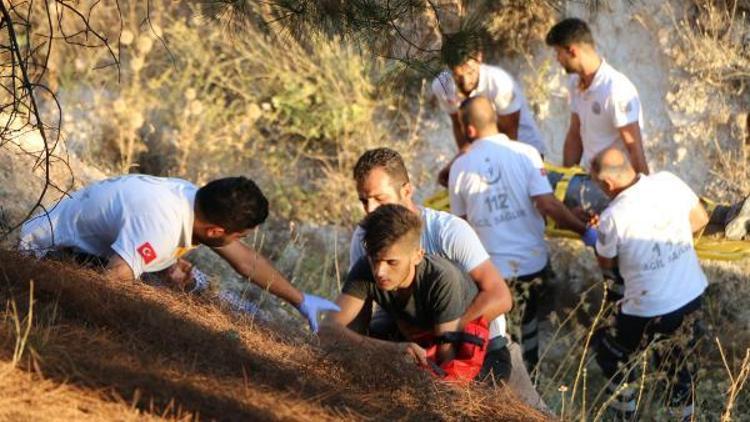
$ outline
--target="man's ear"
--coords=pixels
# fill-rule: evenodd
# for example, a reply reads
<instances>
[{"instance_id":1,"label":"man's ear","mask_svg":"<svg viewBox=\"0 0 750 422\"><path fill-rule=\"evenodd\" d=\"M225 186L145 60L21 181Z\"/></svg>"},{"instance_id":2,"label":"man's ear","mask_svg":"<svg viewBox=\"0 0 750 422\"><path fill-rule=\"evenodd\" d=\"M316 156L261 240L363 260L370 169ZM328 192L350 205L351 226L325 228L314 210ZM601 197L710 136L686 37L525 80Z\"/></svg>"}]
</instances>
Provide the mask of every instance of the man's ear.
<instances>
[{"instance_id":1,"label":"man's ear","mask_svg":"<svg viewBox=\"0 0 750 422\"><path fill-rule=\"evenodd\" d=\"M223 236L226 234L226 230L222 227L213 225L209 226L206 230L206 235L211 238L218 238Z\"/></svg>"},{"instance_id":2,"label":"man's ear","mask_svg":"<svg viewBox=\"0 0 750 422\"><path fill-rule=\"evenodd\" d=\"M480 63L482 63L483 59L483 53L480 51L475 54L475 60Z\"/></svg>"},{"instance_id":3,"label":"man's ear","mask_svg":"<svg viewBox=\"0 0 750 422\"><path fill-rule=\"evenodd\" d=\"M470 124L466 126L466 134L469 139L475 139L478 135L478 133L477 128Z\"/></svg>"},{"instance_id":4,"label":"man's ear","mask_svg":"<svg viewBox=\"0 0 750 422\"><path fill-rule=\"evenodd\" d=\"M406 182L401 188L401 197L404 198L411 199L414 191L413 185L409 182Z\"/></svg>"},{"instance_id":5,"label":"man's ear","mask_svg":"<svg viewBox=\"0 0 750 422\"><path fill-rule=\"evenodd\" d=\"M415 266L419 265L422 261L424 257L424 249L420 247L414 252L413 259L413 265Z\"/></svg>"}]
</instances>

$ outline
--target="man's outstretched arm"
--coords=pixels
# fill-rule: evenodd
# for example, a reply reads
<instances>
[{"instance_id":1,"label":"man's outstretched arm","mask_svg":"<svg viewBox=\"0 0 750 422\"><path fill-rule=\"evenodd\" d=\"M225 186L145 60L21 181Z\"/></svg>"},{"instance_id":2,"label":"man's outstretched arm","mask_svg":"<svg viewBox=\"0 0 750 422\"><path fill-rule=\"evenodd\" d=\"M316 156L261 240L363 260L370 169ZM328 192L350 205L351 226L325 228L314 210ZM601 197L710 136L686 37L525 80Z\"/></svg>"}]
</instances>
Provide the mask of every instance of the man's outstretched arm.
<instances>
[{"instance_id":1,"label":"man's outstretched arm","mask_svg":"<svg viewBox=\"0 0 750 422\"><path fill-rule=\"evenodd\" d=\"M414 343L406 342L399 343L386 341L369 337L362 335L346 327L353 321L362 310L366 300L343 293L337 298L336 303L340 310L336 312L329 312L322 324L320 335L323 340L339 339L340 338L357 346L375 348L388 351L402 355L406 355L411 357L420 365L427 366L426 353L421 347Z\"/></svg>"},{"instance_id":2,"label":"man's outstretched arm","mask_svg":"<svg viewBox=\"0 0 750 422\"><path fill-rule=\"evenodd\" d=\"M572 113L571 116L569 127L565 140L563 150L563 166L568 167L572 167L580 164L583 152L582 138L580 132L580 119L577 113Z\"/></svg>"},{"instance_id":3,"label":"man's outstretched arm","mask_svg":"<svg viewBox=\"0 0 750 422\"><path fill-rule=\"evenodd\" d=\"M497 123L498 131L504 134L512 140L518 140L518 131L520 123L520 110L511 113L506 115L497 115Z\"/></svg>"},{"instance_id":4,"label":"man's outstretched arm","mask_svg":"<svg viewBox=\"0 0 750 422\"><path fill-rule=\"evenodd\" d=\"M121 257L117 254L113 254L109 259L106 267L105 274L109 279L120 281L134 281L135 279L134 273L129 264Z\"/></svg>"},{"instance_id":5,"label":"man's outstretched arm","mask_svg":"<svg viewBox=\"0 0 750 422\"><path fill-rule=\"evenodd\" d=\"M583 236L586 232L587 228L586 224L580 220L560 201L552 194L548 194L533 196L532 199L537 210L543 215L551 218L557 223L560 228L571 230Z\"/></svg>"},{"instance_id":6,"label":"man's outstretched arm","mask_svg":"<svg viewBox=\"0 0 750 422\"><path fill-rule=\"evenodd\" d=\"M236 241L228 245L212 249L232 266L234 270L257 285L291 304L307 318L312 330L317 333L318 326L317 317L319 312L339 309L332 302L316 296L304 294L293 286L288 280L275 269L267 259L240 241Z\"/></svg>"}]
</instances>

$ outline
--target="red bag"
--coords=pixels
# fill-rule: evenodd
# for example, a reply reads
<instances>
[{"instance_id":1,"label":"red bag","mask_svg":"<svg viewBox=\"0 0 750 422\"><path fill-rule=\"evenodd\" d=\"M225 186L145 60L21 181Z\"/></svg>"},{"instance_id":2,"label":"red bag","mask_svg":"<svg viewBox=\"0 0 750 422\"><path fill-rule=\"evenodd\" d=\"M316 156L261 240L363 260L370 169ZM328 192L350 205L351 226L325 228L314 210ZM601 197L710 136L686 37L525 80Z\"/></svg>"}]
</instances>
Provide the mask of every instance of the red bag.
<instances>
[{"instance_id":1,"label":"red bag","mask_svg":"<svg viewBox=\"0 0 750 422\"><path fill-rule=\"evenodd\" d=\"M480 372L487 352L489 335L488 322L481 317L466 325L463 332L451 332L436 336L429 333L421 335L413 340L426 349L428 361L431 367L431 372L437 377L447 382L467 383L474 379ZM455 344L456 352L455 357L439 366L436 362L436 357L438 346L447 343Z\"/></svg>"}]
</instances>

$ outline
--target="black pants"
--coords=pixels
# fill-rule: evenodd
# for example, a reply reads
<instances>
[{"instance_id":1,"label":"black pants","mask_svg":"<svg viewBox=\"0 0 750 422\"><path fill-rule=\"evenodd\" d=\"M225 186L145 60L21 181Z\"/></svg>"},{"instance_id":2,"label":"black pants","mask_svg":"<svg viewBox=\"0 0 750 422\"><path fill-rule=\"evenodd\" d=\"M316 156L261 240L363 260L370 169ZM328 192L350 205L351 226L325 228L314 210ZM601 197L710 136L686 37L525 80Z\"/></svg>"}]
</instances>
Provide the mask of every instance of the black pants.
<instances>
[{"instance_id":1,"label":"black pants","mask_svg":"<svg viewBox=\"0 0 750 422\"><path fill-rule=\"evenodd\" d=\"M636 365L628 364L634 353L645 348L658 336L654 348L654 362L657 368L665 371L669 378L671 387L667 394L668 406L688 406L692 401L692 387L697 359L693 359L691 353L701 334L700 310L702 301L702 295L682 307L672 312L654 317L644 317L629 315L619 312L616 316L615 326L598 330L594 335L593 346L596 352L596 360L605 375L610 381L607 388L610 393L620 392L620 396L613 401L613 407L631 411L635 411L635 390L627 391L621 388L622 383L635 381L636 375L633 369ZM675 341L666 344L665 339L672 339L683 331L687 335L685 342Z\"/></svg>"},{"instance_id":2,"label":"black pants","mask_svg":"<svg viewBox=\"0 0 750 422\"><path fill-rule=\"evenodd\" d=\"M530 374L537 365L539 359L538 322L539 306L543 291L546 287L546 284L552 273L550 265L548 263L543 269L538 272L518 277L513 283L513 286L516 291L522 309L521 343L523 352L523 357Z\"/></svg>"}]
</instances>

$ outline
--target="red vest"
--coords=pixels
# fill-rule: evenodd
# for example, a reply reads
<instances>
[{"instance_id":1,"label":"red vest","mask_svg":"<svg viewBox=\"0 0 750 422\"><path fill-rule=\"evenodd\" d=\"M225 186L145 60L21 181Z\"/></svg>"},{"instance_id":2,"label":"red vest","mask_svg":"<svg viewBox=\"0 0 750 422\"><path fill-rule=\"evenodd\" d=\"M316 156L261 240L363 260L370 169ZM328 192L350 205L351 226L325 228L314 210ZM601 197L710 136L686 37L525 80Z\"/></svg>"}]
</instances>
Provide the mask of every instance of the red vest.
<instances>
[{"instance_id":1,"label":"red vest","mask_svg":"<svg viewBox=\"0 0 750 422\"><path fill-rule=\"evenodd\" d=\"M429 333L421 334L412 340L426 349L428 362L430 362L431 372L437 377L444 381L460 383L468 383L478 375L483 365L489 342L489 332L487 320L481 317L465 325L463 332L451 332L438 336ZM438 345L449 343L454 345L456 353L453 359L437 365L436 358Z\"/></svg>"}]
</instances>

